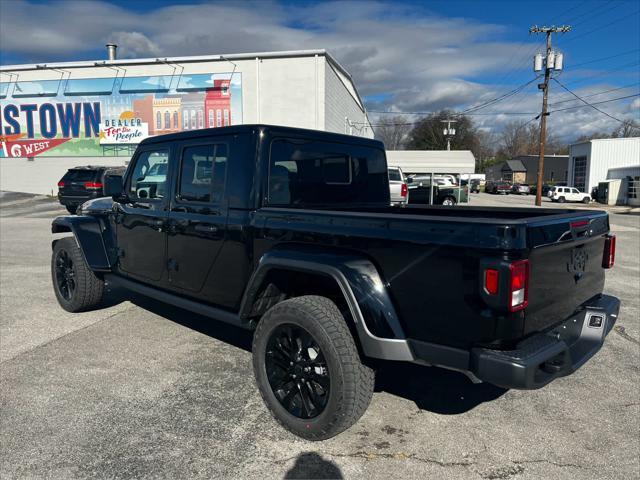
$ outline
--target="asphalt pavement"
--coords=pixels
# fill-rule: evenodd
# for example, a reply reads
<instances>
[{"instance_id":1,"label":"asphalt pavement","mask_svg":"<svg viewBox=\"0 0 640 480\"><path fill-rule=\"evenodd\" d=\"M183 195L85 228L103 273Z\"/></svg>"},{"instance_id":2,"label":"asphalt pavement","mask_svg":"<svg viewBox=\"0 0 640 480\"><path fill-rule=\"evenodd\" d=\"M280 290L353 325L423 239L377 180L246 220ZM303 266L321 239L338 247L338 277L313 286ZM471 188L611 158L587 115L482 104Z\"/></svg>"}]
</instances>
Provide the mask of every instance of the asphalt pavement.
<instances>
[{"instance_id":1,"label":"asphalt pavement","mask_svg":"<svg viewBox=\"0 0 640 480\"><path fill-rule=\"evenodd\" d=\"M634 213L611 213L612 230L618 235L617 265L608 273L605 291L623 300L618 323L599 353L572 376L560 379L538 391L507 391L487 384L474 385L459 373L405 364L384 364L379 372L373 402L363 418L350 430L328 441L308 443L281 429L267 412L255 387L251 368L250 333L144 298L125 299L119 292L111 292L105 309L69 315L56 304L50 281L51 219L66 212L49 198L4 194L0 200L0 478L154 478L279 479L283 478L480 479L631 479L640 476L639 445L640 275L640 216ZM514 204L531 199L472 195L472 204Z\"/></svg>"}]
</instances>

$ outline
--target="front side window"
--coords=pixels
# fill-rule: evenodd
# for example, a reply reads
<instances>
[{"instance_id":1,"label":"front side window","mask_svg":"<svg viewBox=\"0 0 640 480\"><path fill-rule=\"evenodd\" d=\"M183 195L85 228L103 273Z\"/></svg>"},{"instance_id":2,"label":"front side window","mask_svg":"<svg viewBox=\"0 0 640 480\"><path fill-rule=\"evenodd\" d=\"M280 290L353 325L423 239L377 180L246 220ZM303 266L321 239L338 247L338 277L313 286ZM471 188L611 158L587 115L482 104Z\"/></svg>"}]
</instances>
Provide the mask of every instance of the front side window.
<instances>
[{"instance_id":1,"label":"front side window","mask_svg":"<svg viewBox=\"0 0 640 480\"><path fill-rule=\"evenodd\" d=\"M375 148L335 143L281 138L273 140L271 144L267 201L271 205L304 207L341 204L347 205L377 203L388 203L384 197L384 193L389 194L389 176L383 152Z\"/></svg>"},{"instance_id":2,"label":"front side window","mask_svg":"<svg viewBox=\"0 0 640 480\"><path fill-rule=\"evenodd\" d=\"M131 178L129 189L129 195L134 198L141 199L158 199L163 198L166 192L166 188L168 167L168 157L169 155L167 150L158 150L156 151L149 151L141 153L137 158Z\"/></svg>"},{"instance_id":3,"label":"front side window","mask_svg":"<svg viewBox=\"0 0 640 480\"><path fill-rule=\"evenodd\" d=\"M226 144L212 144L210 145L198 145L185 148L183 152L180 175L179 198L184 201L199 202L221 202L224 189L228 149Z\"/></svg>"}]
</instances>

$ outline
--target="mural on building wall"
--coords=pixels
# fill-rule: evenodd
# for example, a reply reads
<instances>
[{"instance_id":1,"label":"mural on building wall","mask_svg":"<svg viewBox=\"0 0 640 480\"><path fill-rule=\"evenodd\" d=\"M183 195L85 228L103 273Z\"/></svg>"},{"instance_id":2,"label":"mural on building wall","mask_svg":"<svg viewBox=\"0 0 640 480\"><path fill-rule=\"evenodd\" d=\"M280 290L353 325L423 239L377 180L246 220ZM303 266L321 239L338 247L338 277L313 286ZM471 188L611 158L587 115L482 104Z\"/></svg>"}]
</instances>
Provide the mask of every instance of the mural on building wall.
<instances>
[{"instance_id":1,"label":"mural on building wall","mask_svg":"<svg viewBox=\"0 0 640 480\"><path fill-rule=\"evenodd\" d=\"M240 73L205 74L53 80L0 82L0 157L61 156L102 156L125 155L132 153L138 143L146 137L189 130L242 124L242 82Z\"/></svg>"}]
</instances>

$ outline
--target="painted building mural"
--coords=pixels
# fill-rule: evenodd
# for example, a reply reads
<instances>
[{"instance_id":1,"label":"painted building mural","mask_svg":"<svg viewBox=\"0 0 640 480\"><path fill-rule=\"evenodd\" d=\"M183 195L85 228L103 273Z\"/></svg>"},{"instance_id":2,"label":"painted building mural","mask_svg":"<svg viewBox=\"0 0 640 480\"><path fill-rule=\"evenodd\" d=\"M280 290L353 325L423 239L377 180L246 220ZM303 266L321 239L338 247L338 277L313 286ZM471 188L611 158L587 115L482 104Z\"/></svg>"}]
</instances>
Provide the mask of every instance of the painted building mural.
<instances>
[{"instance_id":1,"label":"painted building mural","mask_svg":"<svg viewBox=\"0 0 640 480\"><path fill-rule=\"evenodd\" d=\"M150 136L204 128L220 127L242 123L242 86L241 73L233 73L167 75L136 77L46 80L40 81L1 80L0 85L0 157L58 156L102 156L125 155L132 153L139 142Z\"/></svg>"}]
</instances>

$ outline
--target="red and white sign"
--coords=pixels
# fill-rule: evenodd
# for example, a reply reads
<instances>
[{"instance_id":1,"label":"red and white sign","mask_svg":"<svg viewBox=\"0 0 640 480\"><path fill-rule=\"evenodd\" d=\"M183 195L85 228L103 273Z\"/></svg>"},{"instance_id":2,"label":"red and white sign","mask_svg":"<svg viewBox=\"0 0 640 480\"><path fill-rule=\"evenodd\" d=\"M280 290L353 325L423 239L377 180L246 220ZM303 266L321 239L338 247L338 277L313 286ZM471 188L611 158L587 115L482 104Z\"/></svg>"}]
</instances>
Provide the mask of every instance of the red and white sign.
<instances>
[{"instance_id":1,"label":"red and white sign","mask_svg":"<svg viewBox=\"0 0 640 480\"><path fill-rule=\"evenodd\" d=\"M33 157L40 154L70 140L70 138L57 138L53 139L40 139L16 141L11 141L8 139L4 139L2 144L4 151L6 157Z\"/></svg>"}]
</instances>

